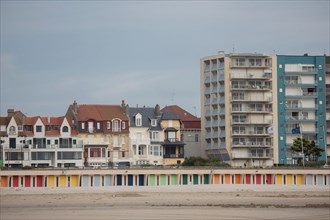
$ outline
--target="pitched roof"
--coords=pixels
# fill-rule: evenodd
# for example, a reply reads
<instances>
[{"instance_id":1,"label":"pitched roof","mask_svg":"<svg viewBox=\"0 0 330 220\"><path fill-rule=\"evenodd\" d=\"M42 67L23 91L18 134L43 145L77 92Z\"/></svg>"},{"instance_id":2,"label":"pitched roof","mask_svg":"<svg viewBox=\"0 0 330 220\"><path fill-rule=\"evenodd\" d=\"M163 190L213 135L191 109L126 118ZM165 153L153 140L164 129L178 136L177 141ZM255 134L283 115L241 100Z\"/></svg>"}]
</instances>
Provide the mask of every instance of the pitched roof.
<instances>
[{"instance_id":1,"label":"pitched roof","mask_svg":"<svg viewBox=\"0 0 330 220\"><path fill-rule=\"evenodd\" d=\"M85 121L91 119L92 119L99 121L107 121L116 118L123 120L128 120L128 118L124 112L123 111L120 105L79 105L78 108L78 113L77 115L78 121Z\"/></svg>"},{"instance_id":2,"label":"pitched roof","mask_svg":"<svg viewBox=\"0 0 330 220\"><path fill-rule=\"evenodd\" d=\"M155 114L155 108L151 107L132 108L131 108L130 106L129 110L130 124L131 127L135 127L135 117L138 113L142 115L142 126L145 127L150 127L151 125L151 119L157 119L157 117ZM158 123L157 121L157 125L159 125Z\"/></svg>"},{"instance_id":3,"label":"pitched roof","mask_svg":"<svg viewBox=\"0 0 330 220\"><path fill-rule=\"evenodd\" d=\"M179 117L183 122L186 121L199 121L201 120L187 111L176 105L170 105L172 106L167 106L162 109L161 112L168 111L170 111L174 113L179 116Z\"/></svg>"},{"instance_id":4,"label":"pitched roof","mask_svg":"<svg viewBox=\"0 0 330 220\"><path fill-rule=\"evenodd\" d=\"M179 116L176 114L169 110L166 110L162 112L162 120L180 120Z\"/></svg>"},{"instance_id":5,"label":"pitched roof","mask_svg":"<svg viewBox=\"0 0 330 220\"><path fill-rule=\"evenodd\" d=\"M187 111L176 105L170 105L172 106L167 106L162 109L161 112L168 111L170 111L174 113L179 117L183 124L186 129L192 128L195 129L200 129L201 127L201 119L193 115Z\"/></svg>"}]
</instances>

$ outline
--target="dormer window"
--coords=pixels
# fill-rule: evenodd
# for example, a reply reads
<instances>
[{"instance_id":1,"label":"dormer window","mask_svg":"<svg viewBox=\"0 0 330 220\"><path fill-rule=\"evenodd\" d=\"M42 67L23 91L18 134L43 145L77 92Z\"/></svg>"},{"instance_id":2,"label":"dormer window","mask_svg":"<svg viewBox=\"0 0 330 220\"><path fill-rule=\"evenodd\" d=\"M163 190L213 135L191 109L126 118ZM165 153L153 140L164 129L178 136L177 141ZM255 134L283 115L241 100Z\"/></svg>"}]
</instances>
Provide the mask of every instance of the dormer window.
<instances>
[{"instance_id":1,"label":"dormer window","mask_svg":"<svg viewBox=\"0 0 330 220\"><path fill-rule=\"evenodd\" d=\"M115 132L119 132L120 131L119 124L120 126L119 120L116 119L112 121L112 131Z\"/></svg>"},{"instance_id":2,"label":"dormer window","mask_svg":"<svg viewBox=\"0 0 330 220\"><path fill-rule=\"evenodd\" d=\"M36 126L36 132L42 132L42 126Z\"/></svg>"},{"instance_id":3,"label":"dormer window","mask_svg":"<svg viewBox=\"0 0 330 220\"><path fill-rule=\"evenodd\" d=\"M151 125L154 127L158 126L157 125L157 119L151 119Z\"/></svg>"},{"instance_id":4,"label":"dormer window","mask_svg":"<svg viewBox=\"0 0 330 220\"><path fill-rule=\"evenodd\" d=\"M12 125L9 129L9 132L15 132L16 130L17 129L13 126Z\"/></svg>"},{"instance_id":5,"label":"dormer window","mask_svg":"<svg viewBox=\"0 0 330 220\"><path fill-rule=\"evenodd\" d=\"M125 129L126 125L126 124L123 120L122 125L122 129Z\"/></svg>"},{"instance_id":6,"label":"dormer window","mask_svg":"<svg viewBox=\"0 0 330 220\"><path fill-rule=\"evenodd\" d=\"M136 126L142 126L142 115L141 114L137 114L135 118L135 122Z\"/></svg>"},{"instance_id":7,"label":"dormer window","mask_svg":"<svg viewBox=\"0 0 330 220\"><path fill-rule=\"evenodd\" d=\"M68 132L68 128L69 127L65 126L62 128L62 132Z\"/></svg>"},{"instance_id":8,"label":"dormer window","mask_svg":"<svg viewBox=\"0 0 330 220\"><path fill-rule=\"evenodd\" d=\"M22 125L18 125L18 131L23 131L23 126Z\"/></svg>"},{"instance_id":9,"label":"dormer window","mask_svg":"<svg viewBox=\"0 0 330 220\"><path fill-rule=\"evenodd\" d=\"M106 125L107 123L107 129L110 129L111 127L110 121L107 121Z\"/></svg>"}]
</instances>

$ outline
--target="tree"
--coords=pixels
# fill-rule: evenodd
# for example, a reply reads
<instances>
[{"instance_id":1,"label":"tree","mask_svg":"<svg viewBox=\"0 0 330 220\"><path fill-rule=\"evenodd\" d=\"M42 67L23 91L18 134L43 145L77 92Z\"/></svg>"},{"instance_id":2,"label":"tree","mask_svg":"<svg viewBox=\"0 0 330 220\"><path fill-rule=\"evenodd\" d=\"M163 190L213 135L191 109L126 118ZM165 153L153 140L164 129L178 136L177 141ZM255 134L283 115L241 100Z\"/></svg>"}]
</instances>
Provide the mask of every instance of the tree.
<instances>
[{"instance_id":1,"label":"tree","mask_svg":"<svg viewBox=\"0 0 330 220\"><path fill-rule=\"evenodd\" d=\"M299 138L295 138L297 139L294 139L293 144L291 147L291 150L298 153L302 152L302 147L303 145L303 150L304 156L308 158L309 161L318 161L318 158L322 155L320 154L325 150L316 145L315 141L310 141L303 138L304 139Z\"/></svg>"}]
</instances>

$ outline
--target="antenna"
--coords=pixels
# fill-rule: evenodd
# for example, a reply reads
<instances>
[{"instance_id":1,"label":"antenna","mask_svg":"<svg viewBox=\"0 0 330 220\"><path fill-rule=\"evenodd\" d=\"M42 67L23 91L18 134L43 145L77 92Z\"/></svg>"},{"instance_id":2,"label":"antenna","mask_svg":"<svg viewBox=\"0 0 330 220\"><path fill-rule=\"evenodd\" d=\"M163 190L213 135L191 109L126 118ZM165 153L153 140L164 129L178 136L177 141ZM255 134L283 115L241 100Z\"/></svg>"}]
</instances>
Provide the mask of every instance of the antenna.
<instances>
[{"instance_id":1,"label":"antenna","mask_svg":"<svg viewBox=\"0 0 330 220\"><path fill-rule=\"evenodd\" d=\"M175 93L171 93L171 98L170 100L173 104L174 102Z\"/></svg>"},{"instance_id":2,"label":"antenna","mask_svg":"<svg viewBox=\"0 0 330 220\"><path fill-rule=\"evenodd\" d=\"M235 44L233 44L232 53L235 53Z\"/></svg>"},{"instance_id":3,"label":"antenna","mask_svg":"<svg viewBox=\"0 0 330 220\"><path fill-rule=\"evenodd\" d=\"M193 106L194 112L196 117L197 117L196 108L196 106Z\"/></svg>"}]
</instances>

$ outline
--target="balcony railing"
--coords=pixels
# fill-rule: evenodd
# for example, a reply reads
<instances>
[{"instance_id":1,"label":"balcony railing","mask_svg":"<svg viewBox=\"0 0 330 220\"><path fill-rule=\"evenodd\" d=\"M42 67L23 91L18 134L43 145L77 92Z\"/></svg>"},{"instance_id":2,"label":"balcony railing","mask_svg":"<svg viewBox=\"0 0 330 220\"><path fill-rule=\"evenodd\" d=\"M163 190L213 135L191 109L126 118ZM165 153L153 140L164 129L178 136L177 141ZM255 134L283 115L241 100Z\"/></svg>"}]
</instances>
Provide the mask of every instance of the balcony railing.
<instances>
[{"instance_id":1,"label":"balcony railing","mask_svg":"<svg viewBox=\"0 0 330 220\"><path fill-rule=\"evenodd\" d=\"M164 153L163 158L184 158L184 154L165 154Z\"/></svg>"},{"instance_id":2,"label":"balcony railing","mask_svg":"<svg viewBox=\"0 0 330 220\"><path fill-rule=\"evenodd\" d=\"M290 120L294 121L298 120L307 121L314 121L319 119L317 117L313 117L299 116L286 116L286 120Z\"/></svg>"},{"instance_id":3,"label":"balcony railing","mask_svg":"<svg viewBox=\"0 0 330 220\"><path fill-rule=\"evenodd\" d=\"M232 99L230 100L240 102L240 101L243 102L272 102L272 97L265 97L261 98L251 97L246 97L242 98L238 97L232 97Z\"/></svg>"},{"instance_id":4,"label":"balcony railing","mask_svg":"<svg viewBox=\"0 0 330 220\"><path fill-rule=\"evenodd\" d=\"M270 142L233 142L232 144L235 148L235 146L240 147L268 147L272 146L272 143Z\"/></svg>"}]
</instances>

